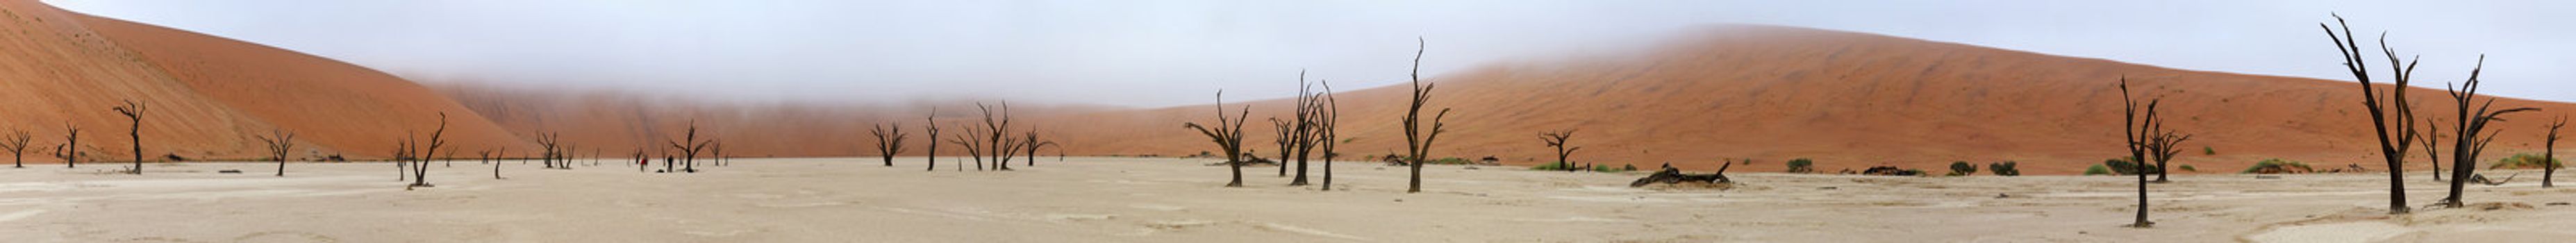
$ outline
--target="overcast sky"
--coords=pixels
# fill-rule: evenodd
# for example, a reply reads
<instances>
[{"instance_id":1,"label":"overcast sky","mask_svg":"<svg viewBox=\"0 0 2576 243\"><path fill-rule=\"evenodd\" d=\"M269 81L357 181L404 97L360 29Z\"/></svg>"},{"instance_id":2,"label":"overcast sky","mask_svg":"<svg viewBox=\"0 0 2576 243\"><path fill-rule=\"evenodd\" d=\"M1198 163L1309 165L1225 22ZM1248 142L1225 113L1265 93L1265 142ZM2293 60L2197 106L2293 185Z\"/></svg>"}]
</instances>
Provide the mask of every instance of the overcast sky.
<instances>
[{"instance_id":1,"label":"overcast sky","mask_svg":"<svg viewBox=\"0 0 2576 243\"><path fill-rule=\"evenodd\" d=\"M2387 31L2399 52L2423 56L2418 82L2433 87L2463 78L2477 54L2489 54L2485 79L2495 95L2576 102L2576 46L2576 19L2551 16L2576 12L2568 1L1779 1L983 1L979 0L881 1L442 0L435 1L226 0L46 0L67 9L256 42L343 60L431 83L454 80L699 94L719 100L861 102L899 101L932 95L957 95L1045 102L1151 107L1206 103L1217 88L1248 98L1288 97L1300 68L1345 88L1400 84L1418 36L1430 41L1425 76L1506 60L1539 60L1642 45L1674 32L1715 23L1773 24L1864 32L2187 69L2350 80L2317 25L2340 12L2365 36Z\"/></svg>"}]
</instances>

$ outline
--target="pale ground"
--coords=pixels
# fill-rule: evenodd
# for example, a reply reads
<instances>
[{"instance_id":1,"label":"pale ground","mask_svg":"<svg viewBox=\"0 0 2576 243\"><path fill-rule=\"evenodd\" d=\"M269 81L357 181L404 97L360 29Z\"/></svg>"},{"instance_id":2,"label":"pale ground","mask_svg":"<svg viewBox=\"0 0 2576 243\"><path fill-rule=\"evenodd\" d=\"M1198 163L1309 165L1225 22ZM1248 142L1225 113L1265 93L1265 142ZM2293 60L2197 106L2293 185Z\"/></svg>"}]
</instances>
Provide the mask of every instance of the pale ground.
<instances>
[{"instance_id":1,"label":"pale ground","mask_svg":"<svg viewBox=\"0 0 2576 243\"><path fill-rule=\"evenodd\" d=\"M1199 165L1211 160L1108 158L1072 158L1065 163L1048 156L1036 166L1008 172L955 171L946 165L925 173L920 158L902 158L891 168L871 159L748 159L695 174L646 174L630 166L583 167L572 170L539 170L535 164L505 163L504 181L491 178L491 167L467 160L432 169L433 188L405 191L389 163L290 164L287 178L272 177L275 164L243 163L153 164L144 175L103 174L115 164L86 164L75 170L52 164L0 170L0 241L11 242L1617 242L2367 242L2551 242L2576 238L2576 207L2546 204L2576 201L2576 188L2538 189L2535 171L2505 186L2472 186L2470 202L2528 203L2534 209L2435 209L2393 218L2385 215L2385 174L2287 175L2278 180L2242 175L2188 175L2153 187L2155 229L2126 228L2134 201L2132 178L2059 176L1918 178L1735 173L1742 186L1733 190L1652 190L1625 187L1635 174L1545 172L1508 167L1426 167L1425 193L1403 194L1403 168L1342 162L1333 192L1287 186L1274 167L1246 168L1247 188L1224 188L1226 168ZM2442 192L2424 173L2408 176L2412 205L2428 204ZM240 169L246 174L218 174L222 169Z\"/></svg>"}]
</instances>

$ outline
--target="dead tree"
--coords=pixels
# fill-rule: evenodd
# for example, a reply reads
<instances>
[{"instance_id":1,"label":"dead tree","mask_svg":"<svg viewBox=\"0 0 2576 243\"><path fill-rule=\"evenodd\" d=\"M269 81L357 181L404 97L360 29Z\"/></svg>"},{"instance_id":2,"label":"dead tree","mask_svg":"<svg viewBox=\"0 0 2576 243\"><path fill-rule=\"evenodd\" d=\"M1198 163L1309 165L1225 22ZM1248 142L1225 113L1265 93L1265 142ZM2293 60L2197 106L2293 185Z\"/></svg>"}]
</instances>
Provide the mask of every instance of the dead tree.
<instances>
[{"instance_id":1,"label":"dead tree","mask_svg":"<svg viewBox=\"0 0 2576 243\"><path fill-rule=\"evenodd\" d=\"M557 168L556 162L554 159L558 153L561 147L559 133L538 132L534 137L541 149L540 158L542 168Z\"/></svg>"},{"instance_id":2,"label":"dead tree","mask_svg":"<svg viewBox=\"0 0 2576 243\"><path fill-rule=\"evenodd\" d=\"M2415 62L2409 61L2401 66L2393 49L2387 46L2383 34L2380 44L2393 74L2394 84L2384 102L2381 95L2371 81L2364 56L2347 23L2339 15L2335 15L2336 22L2343 28L2339 35L2336 29L2325 24L2320 25L2342 56L2344 64L2360 86L2364 97L2363 103L2373 124L2372 129L2377 136L2378 147L2387 165L2390 181L2390 203L2389 209L2391 214L2405 214L2410 211L2406 204L2403 176L2403 159L2418 133L2414 114L2406 94Z\"/></svg>"},{"instance_id":3,"label":"dead tree","mask_svg":"<svg viewBox=\"0 0 2576 243\"><path fill-rule=\"evenodd\" d=\"M890 123L884 125L876 126L871 130L871 134L877 138L878 145L877 149L883 160L883 166L888 167L892 166L892 158L898 153L905 151L904 142L909 136L899 129L899 123Z\"/></svg>"},{"instance_id":4,"label":"dead tree","mask_svg":"<svg viewBox=\"0 0 2576 243\"><path fill-rule=\"evenodd\" d=\"M2562 116L2548 125L2548 133L2545 135L2543 164L2544 172L2542 188L2554 187L2551 178L2554 174L2554 170L2561 165L2554 158L2554 142L2560 138L2558 132L2566 123L2566 118Z\"/></svg>"},{"instance_id":5,"label":"dead tree","mask_svg":"<svg viewBox=\"0 0 2576 243\"><path fill-rule=\"evenodd\" d=\"M129 173L139 175L143 169L142 162L143 155L139 138L140 120L143 119L143 114L148 108L148 106L129 100L125 100L123 105L111 109L129 118L130 124L129 134L132 142L132 157L135 165Z\"/></svg>"},{"instance_id":6,"label":"dead tree","mask_svg":"<svg viewBox=\"0 0 2576 243\"><path fill-rule=\"evenodd\" d=\"M76 124L66 123L66 136L67 142L62 145L58 145L55 150L55 156L63 159L66 163L67 168L76 168L77 160L79 156L77 140L80 130Z\"/></svg>"},{"instance_id":7,"label":"dead tree","mask_svg":"<svg viewBox=\"0 0 2576 243\"><path fill-rule=\"evenodd\" d=\"M1000 171L1006 171L1013 170L1008 167L1007 163L1018 145L1016 141L1008 140L1008 132L1011 125L1011 120L1007 101L1002 101L999 105L1002 111L997 121L992 109L979 102L976 104L984 116L984 131L978 132L986 138L985 146L990 146L982 151L992 157L993 170Z\"/></svg>"},{"instance_id":8,"label":"dead tree","mask_svg":"<svg viewBox=\"0 0 2576 243\"><path fill-rule=\"evenodd\" d=\"M1291 121L1283 120L1274 117L1267 119L1273 123L1277 137L1274 142L1278 147L1278 156L1276 160L1279 164L1278 169L1278 177L1283 177L1287 176L1286 164L1290 161L1295 149L1297 143L1296 139L1295 126Z\"/></svg>"},{"instance_id":9,"label":"dead tree","mask_svg":"<svg viewBox=\"0 0 2576 243\"><path fill-rule=\"evenodd\" d=\"M1417 39L1422 48L1418 48L1411 75L1412 96L1408 111L1402 119L1402 126L1407 138L1408 158L1411 169L1407 193L1419 193L1421 186L1421 170L1426 161L1433 143L1439 135L1445 131L1445 124L1441 122L1449 112L1450 108L1442 108L1430 122L1430 126L1427 130L1422 127L1419 117L1422 108L1430 98L1429 93L1437 84L1426 85L1421 83L1419 75L1419 66L1422 55L1427 47L1427 42Z\"/></svg>"},{"instance_id":10,"label":"dead tree","mask_svg":"<svg viewBox=\"0 0 2576 243\"><path fill-rule=\"evenodd\" d=\"M4 149L10 151L13 157L13 168L24 168L23 163L23 154L26 148L32 145L31 140L32 138L31 134L23 130L14 130L5 137L0 137L0 149Z\"/></svg>"},{"instance_id":11,"label":"dead tree","mask_svg":"<svg viewBox=\"0 0 2576 243\"><path fill-rule=\"evenodd\" d=\"M925 171L935 171L937 154L940 137L938 135L940 130L936 121L936 107L932 107L930 115L926 117L925 127L927 136L930 141L927 144L927 150L925 155L927 167Z\"/></svg>"},{"instance_id":12,"label":"dead tree","mask_svg":"<svg viewBox=\"0 0 2576 243\"><path fill-rule=\"evenodd\" d=\"M1241 127L1248 118L1248 104L1241 110L1241 114L1236 117L1229 118L1223 114L1222 92L1220 89L1217 93L1217 121L1213 128L1193 122L1185 123L1185 128L1195 129L1211 139L1222 150L1226 152L1227 158L1226 162L1232 172L1232 179L1225 187L1240 187L1242 183L1242 155L1241 144L1242 140Z\"/></svg>"},{"instance_id":13,"label":"dead tree","mask_svg":"<svg viewBox=\"0 0 2576 243\"><path fill-rule=\"evenodd\" d=\"M672 141L668 142L671 147L681 153L683 162L679 163L686 166L680 170L691 174L697 171L694 168L694 159L698 156L700 152L707 148L713 141L699 141L696 135L698 129L693 120L688 123L683 140ZM666 163L666 171L668 168L670 163Z\"/></svg>"},{"instance_id":14,"label":"dead tree","mask_svg":"<svg viewBox=\"0 0 2576 243\"><path fill-rule=\"evenodd\" d=\"M2437 181L2445 181L2442 176L2444 172L2439 156L2439 151L2436 145L2440 135L2438 124L2433 123L2428 119L2426 124L2426 128L2419 139L2427 142L2421 143L2429 163L2432 167L2432 177Z\"/></svg>"},{"instance_id":15,"label":"dead tree","mask_svg":"<svg viewBox=\"0 0 2576 243\"><path fill-rule=\"evenodd\" d=\"M1321 141L1319 147L1322 154L1322 186L1321 190L1330 191L1333 183L1333 161L1338 155L1335 151L1336 144L1346 142L1337 139L1338 104L1329 85L1328 81L1319 81L1319 85L1323 87L1321 109L1314 113L1316 117L1317 140Z\"/></svg>"},{"instance_id":16,"label":"dead tree","mask_svg":"<svg viewBox=\"0 0 2576 243\"><path fill-rule=\"evenodd\" d=\"M1317 141L1314 118L1321 101L1311 90L1314 85L1305 81L1304 71L1300 71L1300 87L1296 101L1297 105L1294 111L1294 140L1296 167L1296 173L1289 185L1294 186L1308 185L1308 160L1311 156ZM1285 169L1287 158L1283 158L1281 167Z\"/></svg>"},{"instance_id":17,"label":"dead tree","mask_svg":"<svg viewBox=\"0 0 2576 243\"><path fill-rule=\"evenodd\" d=\"M416 181L408 187L433 187L431 183L426 183L427 162L435 156L445 144L443 133L447 124L447 116L442 111L438 115L438 125L425 142L414 140L414 144L404 147L419 150L406 153L413 155L411 168L413 171L412 178Z\"/></svg>"},{"instance_id":18,"label":"dead tree","mask_svg":"<svg viewBox=\"0 0 2576 243\"><path fill-rule=\"evenodd\" d=\"M1569 159L1570 155L1583 147L1577 146L1568 146L1567 142L1570 138L1578 130L1574 129L1560 130L1562 131L1546 132L1539 135L1546 146L1556 149L1560 169L1571 172L1575 171L1579 171Z\"/></svg>"},{"instance_id":19,"label":"dead tree","mask_svg":"<svg viewBox=\"0 0 2576 243\"><path fill-rule=\"evenodd\" d=\"M950 142L965 148L979 172L985 170L984 163L984 157L982 149L983 141L979 135L974 134L980 132L969 126L960 126L967 133L954 135ZM963 171L963 165L955 166L957 171Z\"/></svg>"},{"instance_id":20,"label":"dead tree","mask_svg":"<svg viewBox=\"0 0 2576 243\"><path fill-rule=\"evenodd\" d=\"M2475 174L2475 159L2486 147L2500 130L2489 133L2485 130L2487 124L2492 121L2504 121L2500 116L2511 113L2541 110L2537 108L2521 107L2490 111L2496 98L2489 97L2472 109L2471 103L2478 103L2479 75L2483 66L2483 54L2465 82L2456 88L2446 85L2446 90L2453 99L2458 116L2452 133L2456 135L2453 144L2453 168L2448 195L2440 202L2445 206L2457 208L2463 206L2462 194L2468 178Z\"/></svg>"},{"instance_id":21,"label":"dead tree","mask_svg":"<svg viewBox=\"0 0 2576 243\"><path fill-rule=\"evenodd\" d=\"M1035 162L1039 156L1038 151L1048 145L1057 145L1052 141L1042 141L1038 132L1034 127L1023 137L1024 140L1021 146L1026 152L1026 156L1024 159L1026 162L1025 166L1033 167ZM1059 151L1061 155L1061 147Z\"/></svg>"},{"instance_id":22,"label":"dead tree","mask_svg":"<svg viewBox=\"0 0 2576 243\"><path fill-rule=\"evenodd\" d=\"M482 152L483 161L493 165L493 174L495 179L506 179L501 174L501 163L493 158L496 153L502 156L506 156L506 147L502 147L495 150L486 150Z\"/></svg>"},{"instance_id":23,"label":"dead tree","mask_svg":"<svg viewBox=\"0 0 2576 243\"><path fill-rule=\"evenodd\" d=\"M406 137L401 139L397 139L397 146L391 154L391 160L397 167L397 182L408 180L410 170L408 161L411 157L411 140L416 139L416 134L407 131Z\"/></svg>"},{"instance_id":24,"label":"dead tree","mask_svg":"<svg viewBox=\"0 0 2576 243\"><path fill-rule=\"evenodd\" d=\"M2123 94L2124 108L2124 134L2126 145L2132 161L2143 161L2154 146L2153 136L2158 136L2152 128L2159 126L2156 111L2161 99L2151 99L2144 103L2145 117L2139 117L2140 104L2131 94L2127 80L2123 76L2117 86ZM2138 203L2135 221L2129 227L2144 228L2151 227L2154 223L2148 220L2147 181L2145 168L2130 168L2142 173L2137 173ZM2129 166L2146 167L2142 164Z\"/></svg>"},{"instance_id":25,"label":"dead tree","mask_svg":"<svg viewBox=\"0 0 2576 243\"><path fill-rule=\"evenodd\" d=\"M289 159L289 152L293 145L292 140L295 134L283 130L273 129L272 135L259 137L267 147L271 156L277 160L278 166L275 176L281 177L283 176L286 163Z\"/></svg>"}]
</instances>

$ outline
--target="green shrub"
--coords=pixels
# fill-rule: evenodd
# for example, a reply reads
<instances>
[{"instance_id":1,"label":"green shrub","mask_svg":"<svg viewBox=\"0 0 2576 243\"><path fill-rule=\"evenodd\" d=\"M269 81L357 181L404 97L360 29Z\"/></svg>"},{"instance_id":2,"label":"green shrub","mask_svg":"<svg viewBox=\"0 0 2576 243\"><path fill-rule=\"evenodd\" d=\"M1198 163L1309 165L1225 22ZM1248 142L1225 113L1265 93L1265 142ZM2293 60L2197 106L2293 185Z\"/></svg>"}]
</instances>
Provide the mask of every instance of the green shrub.
<instances>
[{"instance_id":1,"label":"green shrub","mask_svg":"<svg viewBox=\"0 0 2576 243\"><path fill-rule=\"evenodd\" d=\"M2084 171L2084 175L2111 175L2112 172L2103 165L2093 165Z\"/></svg>"},{"instance_id":2,"label":"green shrub","mask_svg":"<svg viewBox=\"0 0 2576 243\"><path fill-rule=\"evenodd\" d=\"M1448 157L1435 160L1427 161L1426 164L1439 165L1467 165L1474 164L1469 160L1464 158L1452 157Z\"/></svg>"},{"instance_id":3,"label":"green shrub","mask_svg":"<svg viewBox=\"0 0 2576 243\"><path fill-rule=\"evenodd\" d=\"M2184 171L2191 172L2197 172L2196 168L2190 165L2179 165L2179 168Z\"/></svg>"},{"instance_id":4,"label":"green shrub","mask_svg":"<svg viewBox=\"0 0 2576 243\"><path fill-rule=\"evenodd\" d=\"M1626 170L1623 170L1605 165L1596 165L1591 168L1592 171L1599 172L1621 172L1626 171L1633 170L1633 166Z\"/></svg>"},{"instance_id":5,"label":"green shrub","mask_svg":"<svg viewBox=\"0 0 2576 243\"><path fill-rule=\"evenodd\" d=\"M1567 163L1561 162L1556 163L1547 163L1534 166L1529 169L1533 170L1565 170L1569 167Z\"/></svg>"},{"instance_id":6,"label":"green shrub","mask_svg":"<svg viewBox=\"0 0 2576 243\"><path fill-rule=\"evenodd\" d=\"M1798 158L1787 162L1788 167L1787 172L1790 173L1813 173L1813 161L1806 158Z\"/></svg>"},{"instance_id":7,"label":"green shrub","mask_svg":"<svg viewBox=\"0 0 2576 243\"><path fill-rule=\"evenodd\" d=\"M1976 174L1977 167L1964 161L1956 161L1950 165L1951 172L1947 175L1952 176L1964 176Z\"/></svg>"},{"instance_id":8,"label":"green shrub","mask_svg":"<svg viewBox=\"0 0 2576 243\"><path fill-rule=\"evenodd\" d=\"M1638 170L1638 168L1632 164L1628 164L1623 166L1621 170L1624 171L1634 171Z\"/></svg>"},{"instance_id":9,"label":"green shrub","mask_svg":"<svg viewBox=\"0 0 2576 243\"><path fill-rule=\"evenodd\" d=\"M2240 172L2243 174L2263 174L2286 173L2301 173L2313 171L2311 167L2301 162L2285 160L2275 158L2261 161L2254 165Z\"/></svg>"},{"instance_id":10,"label":"green shrub","mask_svg":"<svg viewBox=\"0 0 2576 243\"><path fill-rule=\"evenodd\" d=\"M2004 161L2006 162L1990 163L1987 170L1992 174L2002 176L2017 176L2020 174L2017 169L2017 162L2011 161Z\"/></svg>"},{"instance_id":11,"label":"green shrub","mask_svg":"<svg viewBox=\"0 0 2576 243\"><path fill-rule=\"evenodd\" d=\"M2204 155L2214 155L2217 153L2210 147L2204 146Z\"/></svg>"},{"instance_id":12,"label":"green shrub","mask_svg":"<svg viewBox=\"0 0 2576 243\"><path fill-rule=\"evenodd\" d=\"M2114 158L2105 161L2104 164L2114 175L2137 175L2142 173L2147 174L2156 174L2162 172L2150 164L2138 163L2130 158Z\"/></svg>"},{"instance_id":13,"label":"green shrub","mask_svg":"<svg viewBox=\"0 0 2576 243\"><path fill-rule=\"evenodd\" d=\"M2536 169L2543 168L2544 165L2542 156L2533 154L2517 154L2506 158L2500 159L2491 165L2489 169ZM2550 157L2545 165L2560 168L2565 168L2562 161Z\"/></svg>"}]
</instances>

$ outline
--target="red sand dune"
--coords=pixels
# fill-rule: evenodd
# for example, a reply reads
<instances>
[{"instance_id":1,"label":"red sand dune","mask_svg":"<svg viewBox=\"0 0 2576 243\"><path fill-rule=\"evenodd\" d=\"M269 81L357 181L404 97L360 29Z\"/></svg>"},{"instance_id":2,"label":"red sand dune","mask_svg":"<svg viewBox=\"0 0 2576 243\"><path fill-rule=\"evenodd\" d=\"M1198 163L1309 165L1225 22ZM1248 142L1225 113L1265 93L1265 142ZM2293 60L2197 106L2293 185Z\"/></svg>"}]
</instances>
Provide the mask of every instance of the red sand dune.
<instances>
[{"instance_id":1,"label":"red sand dune","mask_svg":"<svg viewBox=\"0 0 2576 243\"><path fill-rule=\"evenodd\" d=\"M256 137L279 127L299 134L296 156L343 154L363 158L382 157L408 129L426 133L435 125L435 112L449 112L451 143L463 149L481 146L526 146L524 142L450 100L411 82L363 67L281 49L195 33L69 12L31 1L0 1L8 19L0 24L0 31L11 32L0 57L0 103L13 105L0 113L9 129L28 129L46 149L61 142L66 122L82 127L81 144L88 160L127 160L132 145L126 137L128 120L109 109L130 98L148 105L142 130L145 156L157 161L163 153L195 158L253 159L266 157Z\"/></svg>"}]
</instances>

